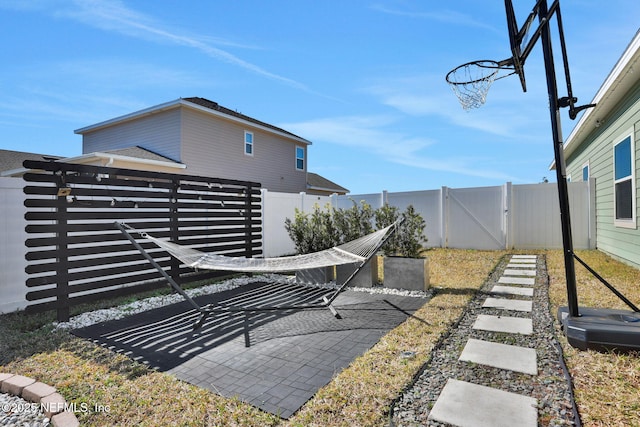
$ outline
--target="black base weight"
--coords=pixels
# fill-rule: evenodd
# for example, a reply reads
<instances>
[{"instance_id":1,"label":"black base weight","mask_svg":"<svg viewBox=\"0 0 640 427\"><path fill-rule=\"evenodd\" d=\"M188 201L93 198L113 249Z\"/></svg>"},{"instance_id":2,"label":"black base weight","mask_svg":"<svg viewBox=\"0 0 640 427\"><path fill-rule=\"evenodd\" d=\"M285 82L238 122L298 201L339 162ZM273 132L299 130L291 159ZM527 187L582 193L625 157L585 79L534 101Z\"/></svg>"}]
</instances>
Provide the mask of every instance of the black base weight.
<instances>
[{"instance_id":1,"label":"black base weight","mask_svg":"<svg viewBox=\"0 0 640 427\"><path fill-rule=\"evenodd\" d=\"M557 314L557 318L561 324L570 345L581 350L593 349L599 351L625 351L640 350L640 312L626 310L580 307L578 317L569 316L568 307L560 307Z\"/></svg>"}]
</instances>

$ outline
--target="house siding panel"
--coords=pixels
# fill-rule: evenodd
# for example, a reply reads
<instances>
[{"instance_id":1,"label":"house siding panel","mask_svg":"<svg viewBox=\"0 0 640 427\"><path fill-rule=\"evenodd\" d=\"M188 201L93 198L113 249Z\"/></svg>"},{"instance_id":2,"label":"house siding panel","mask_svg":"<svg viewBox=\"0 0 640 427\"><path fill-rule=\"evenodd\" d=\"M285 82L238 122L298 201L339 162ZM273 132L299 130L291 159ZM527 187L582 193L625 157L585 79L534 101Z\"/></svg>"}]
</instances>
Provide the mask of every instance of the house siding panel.
<instances>
[{"instance_id":1,"label":"house siding panel","mask_svg":"<svg viewBox=\"0 0 640 427\"><path fill-rule=\"evenodd\" d=\"M126 148L134 146L139 146L176 161L182 161L180 154L181 112L179 108L167 111L163 111L127 122L121 123L117 126L111 126L83 134L83 154Z\"/></svg>"},{"instance_id":2,"label":"house siding panel","mask_svg":"<svg viewBox=\"0 0 640 427\"><path fill-rule=\"evenodd\" d=\"M640 82L634 87L620 104L617 109L604 119L604 126L597 128L567 160L567 172L573 177L581 177L581 166L588 161L590 166L590 174L596 181L597 248L623 261L640 268L640 229L631 229L614 226L613 145L623 138L629 129L633 129L635 144L635 167L636 201L640 195ZM640 203L636 203L636 219L640 214L639 209Z\"/></svg>"},{"instance_id":3,"label":"house siding panel","mask_svg":"<svg viewBox=\"0 0 640 427\"><path fill-rule=\"evenodd\" d=\"M306 171L296 171L295 166L295 152L296 142L273 134L256 127L222 119L213 119L207 114L197 111L184 109L183 113L182 130L183 135L181 153L182 162L187 164L189 174L260 182L262 186L272 191L285 192L301 192L306 188ZM250 131L254 134L253 156L244 154L244 131Z\"/></svg>"}]
</instances>

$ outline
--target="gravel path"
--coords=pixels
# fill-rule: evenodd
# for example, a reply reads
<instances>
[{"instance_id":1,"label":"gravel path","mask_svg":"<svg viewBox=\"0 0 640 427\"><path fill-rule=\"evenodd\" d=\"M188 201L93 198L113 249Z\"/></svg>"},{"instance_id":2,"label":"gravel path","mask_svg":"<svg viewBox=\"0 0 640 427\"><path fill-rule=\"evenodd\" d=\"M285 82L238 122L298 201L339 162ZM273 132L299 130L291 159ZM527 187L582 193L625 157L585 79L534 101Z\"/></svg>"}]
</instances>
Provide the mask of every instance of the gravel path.
<instances>
[{"instance_id":1,"label":"gravel path","mask_svg":"<svg viewBox=\"0 0 640 427\"><path fill-rule=\"evenodd\" d=\"M435 348L430 359L413 383L396 402L392 409L390 425L398 427L421 426L440 426L444 425L427 419L447 379L451 378L499 389L532 397L538 400L538 426L564 426L579 425L579 419L574 418L574 405L570 382L566 375L560 347L556 339L553 319L549 311L548 280L545 257L540 254L537 259L537 275L534 287L533 312L521 312L509 311L507 316L533 318L533 335L508 334L471 329L479 314L504 316L506 311L482 307L484 300L491 295L490 290L497 284L509 260L509 255L503 259L471 302L459 322ZM469 338L490 341L536 349L538 374L534 376L457 360ZM501 298L523 299L501 295Z\"/></svg>"}]
</instances>

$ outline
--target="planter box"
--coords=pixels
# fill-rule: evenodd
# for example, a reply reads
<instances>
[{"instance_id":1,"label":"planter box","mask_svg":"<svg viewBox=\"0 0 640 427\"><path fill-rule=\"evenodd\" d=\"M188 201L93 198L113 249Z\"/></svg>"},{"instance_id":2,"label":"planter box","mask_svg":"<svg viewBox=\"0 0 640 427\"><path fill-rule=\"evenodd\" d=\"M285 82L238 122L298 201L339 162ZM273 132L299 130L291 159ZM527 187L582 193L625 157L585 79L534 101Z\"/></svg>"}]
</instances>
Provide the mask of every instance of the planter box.
<instances>
[{"instance_id":1,"label":"planter box","mask_svg":"<svg viewBox=\"0 0 640 427\"><path fill-rule=\"evenodd\" d=\"M375 255L358 273L350 282L348 286L357 287L362 287L369 288L377 284L378 280L377 279L378 263L377 258ZM340 286L346 281L357 267L357 264L345 264L336 266L336 284Z\"/></svg>"},{"instance_id":2,"label":"planter box","mask_svg":"<svg viewBox=\"0 0 640 427\"><path fill-rule=\"evenodd\" d=\"M384 257L383 261L384 281L384 287L389 288L425 291L429 288L429 267L427 258Z\"/></svg>"},{"instance_id":3,"label":"planter box","mask_svg":"<svg viewBox=\"0 0 640 427\"><path fill-rule=\"evenodd\" d=\"M335 278L334 267L333 266L329 267L325 267L312 269L300 270L296 271L296 283L315 284L323 284L331 282Z\"/></svg>"}]
</instances>

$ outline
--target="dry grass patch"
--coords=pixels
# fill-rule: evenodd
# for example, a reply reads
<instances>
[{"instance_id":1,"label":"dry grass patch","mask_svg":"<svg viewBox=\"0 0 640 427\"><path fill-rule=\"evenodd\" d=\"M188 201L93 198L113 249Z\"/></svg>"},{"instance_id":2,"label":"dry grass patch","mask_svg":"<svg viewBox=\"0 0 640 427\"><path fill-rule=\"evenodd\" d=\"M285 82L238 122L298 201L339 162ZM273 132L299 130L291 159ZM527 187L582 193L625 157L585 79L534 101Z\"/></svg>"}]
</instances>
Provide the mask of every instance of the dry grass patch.
<instances>
[{"instance_id":1,"label":"dry grass patch","mask_svg":"<svg viewBox=\"0 0 640 427\"><path fill-rule=\"evenodd\" d=\"M151 370L125 357L79 339L73 339L57 351L33 355L26 359L14 361L2 367L2 371L17 372L55 386L69 403L75 404L77 408L85 408L76 413L81 425L92 426L116 425L121 426L201 426L205 425L266 426L275 425L278 421L277 417L260 411L237 400L224 398L176 379L172 376Z\"/></svg>"},{"instance_id":2,"label":"dry grass patch","mask_svg":"<svg viewBox=\"0 0 640 427\"><path fill-rule=\"evenodd\" d=\"M583 424L587 426L640 426L640 352L631 352L626 354L602 353L591 351L579 351L570 346L561 332L557 334L563 347L566 361L574 382L576 400ZM578 256L637 305L640 301L640 271L616 260L599 251L577 251ZM629 308L580 265L576 262L576 273L577 291L580 305L596 307L629 309ZM550 296L552 309L555 314L559 306L567 304L564 259L561 251L548 251L547 262L550 281Z\"/></svg>"}]
</instances>

